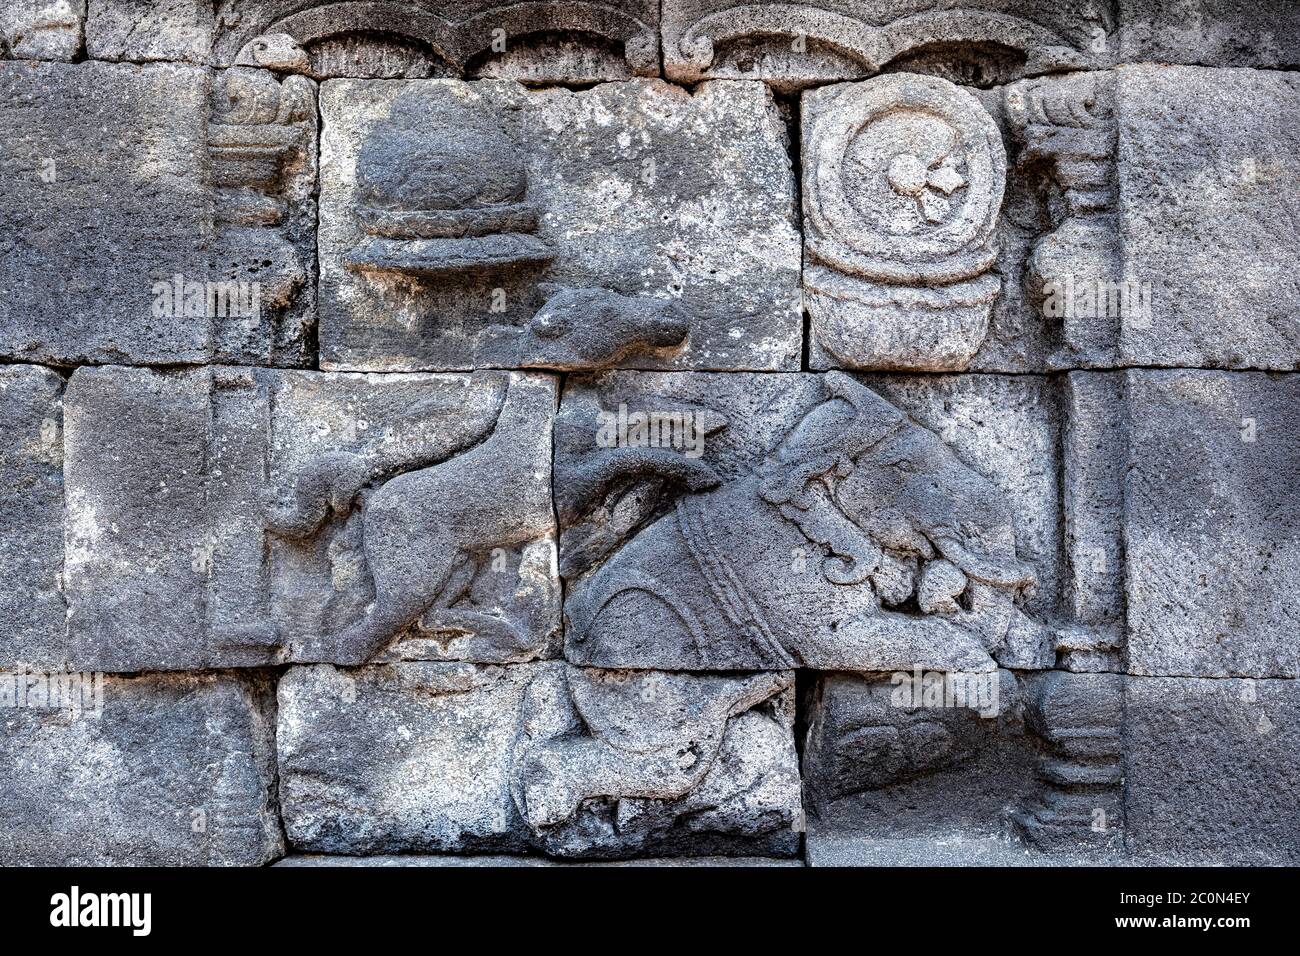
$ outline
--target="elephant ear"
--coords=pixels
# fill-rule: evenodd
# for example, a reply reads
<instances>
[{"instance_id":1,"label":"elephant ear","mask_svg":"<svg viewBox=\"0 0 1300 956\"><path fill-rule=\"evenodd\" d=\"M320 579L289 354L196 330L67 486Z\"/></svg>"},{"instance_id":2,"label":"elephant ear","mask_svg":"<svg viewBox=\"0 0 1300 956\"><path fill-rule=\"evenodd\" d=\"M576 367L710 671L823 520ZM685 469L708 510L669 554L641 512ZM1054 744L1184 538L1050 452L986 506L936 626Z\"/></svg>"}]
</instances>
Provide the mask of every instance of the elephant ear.
<instances>
[{"instance_id":1,"label":"elephant ear","mask_svg":"<svg viewBox=\"0 0 1300 956\"><path fill-rule=\"evenodd\" d=\"M842 372L829 372L824 378L827 398L815 407L788 433L764 467L764 480L761 493L765 500L778 506L789 503L800 509L809 508L808 488L815 479L832 475L843 477L852 471L854 460L908 421L903 413L872 391Z\"/></svg>"}]
</instances>

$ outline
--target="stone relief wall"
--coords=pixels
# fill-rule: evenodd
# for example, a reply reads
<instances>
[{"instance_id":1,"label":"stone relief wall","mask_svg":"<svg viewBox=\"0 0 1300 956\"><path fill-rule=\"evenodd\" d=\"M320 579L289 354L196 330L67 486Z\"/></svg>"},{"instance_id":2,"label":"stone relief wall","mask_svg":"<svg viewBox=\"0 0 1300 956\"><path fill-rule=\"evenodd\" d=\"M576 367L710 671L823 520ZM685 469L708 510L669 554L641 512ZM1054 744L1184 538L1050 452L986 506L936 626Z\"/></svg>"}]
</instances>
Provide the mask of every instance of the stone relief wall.
<instances>
[{"instance_id":1,"label":"stone relief wall","mask_svg":"<svg viewBox=\"0 0 1300 956\"><path fill-rule=\"evenodd\" d=\"M0 704L1 863L294 864L451 854L566 860L739 857L822 863L1300 863L1300 516L1300 229L1300 13L1286 0L658 2L19 0L0 19Z\"/></svg>"}]
</instances>

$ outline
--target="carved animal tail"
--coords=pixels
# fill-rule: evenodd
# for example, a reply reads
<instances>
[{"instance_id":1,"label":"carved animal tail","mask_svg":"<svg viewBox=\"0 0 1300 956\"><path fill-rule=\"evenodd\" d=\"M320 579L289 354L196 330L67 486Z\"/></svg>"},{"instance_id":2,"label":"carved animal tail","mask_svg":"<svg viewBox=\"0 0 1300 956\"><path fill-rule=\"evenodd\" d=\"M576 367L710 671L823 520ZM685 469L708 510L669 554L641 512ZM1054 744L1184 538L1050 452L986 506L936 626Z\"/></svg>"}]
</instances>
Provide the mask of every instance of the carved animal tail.
<instances>
[{"instance_id":1,"label":"carved animal tail","mask_svg":"<svg viewBox=\"0 0 1300 956\"><path fill-rule=\"evenodd\" d=\"M274 504L267 512L267 527L271 532L283 537L296 538L309 537L317 531L331 512L346 514L351 508L356 497L372 477L362 457L346 452L329 452L310 462L296 478L291 502Z\"/></svg>"}]
</instances>

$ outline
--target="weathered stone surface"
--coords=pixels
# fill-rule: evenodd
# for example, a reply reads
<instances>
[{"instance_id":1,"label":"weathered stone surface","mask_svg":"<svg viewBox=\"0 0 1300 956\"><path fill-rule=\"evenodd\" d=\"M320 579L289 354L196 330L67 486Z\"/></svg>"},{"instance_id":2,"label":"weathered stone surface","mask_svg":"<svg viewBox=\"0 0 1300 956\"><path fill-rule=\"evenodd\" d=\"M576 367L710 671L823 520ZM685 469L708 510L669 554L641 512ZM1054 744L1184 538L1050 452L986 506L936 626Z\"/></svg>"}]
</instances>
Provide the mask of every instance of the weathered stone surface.
<instances>
[{"instance_id":1,"label":"weathered stone surface","mask_svg":"<svg viewBox=\"0 0 1300 956\"><path fill-rule=\"evenodd\" d=\"M15 365L0 367L0 486L5 492L0 497L0 668L19 670L25 667L40 670L61 668L64 655L65 609L62 592L64 491L63 486L63 379L52 371L38 367Z\"/></svg>"},{"instance_id":2,"label":"weathered stone surface","mask_svg":"<svg viewBox=\"0 0 1300 956\"><path fill-rule=\"evenodd\" d=\"M249 70L215 77L203 69L176 65L60 64L0 63L0 162L8 181L0 214L0 356L62 365L83 362L304 364L309 357L315 305L311 293L315 123L314 88L302 77L279 85L270 74Z\"/></svg>"},{"instance_id":3,"label":"weathered stone surface","mask_svg":"<svg viewBox=\"0 0 1300 956\"><path fill-rule=\"evenodd\" d=\"M1118 181L1123 202L1119 226L1125 282L1149 290L1149 311L1137 307L1123 312L1120 351L1124 365L1289 369L1300 367L1300 280L1293 265L1300 252L1300 239L1291 216L1289 190L1300 170L1300 80L1285 72L1129 66L1118 71Z\"/></svg>"},{"instance_id":4,"label":"weathered stone surface","mask_svg":"<svg viewBox=\"0 0 1300 956\"><path fill-rule=\"evenodd\" d=\"M782 88L864 77L887 67L933 73L958 82L983 85L1004 82L1017 76L1104 63L1113 57L1115 23L1105 6L1074 0L1065 3L1015 0L967 0L959 10L933 0L820 0L808 3L755 5L734 0L667 0L663 10L665 71L669 79L692 82L707 78L761 79Z\"/></svg>"},{"instance_id":5,"label":"weathered stone surface","mask_svg":"<svg viewBox=\"0 0 1300 956\"><path fill-rule=\"evenodd\" d=\"M1036 768L1040 790L1016 814L1015 821L1026 842L1041 849L1059 852L1114 851L1121 846L1124 823L1122 801L1123 761L1123 725L1125 710L1125 678L1119 674L1054 671L1028 675L1025 680L1026 726L1042 743Z\"/></svg>"},{"instance_id":6,"label":"weathered stone surface","mask_svg":"<svg viewBox=\"0 0 1300 956\"><path fill-rule=\"evenodd\" d=\"M26 706L13 706L14 682L30 678L3 673L0 682L9 698L0 716L0 795L6 810L6 824L0 831L0 860L9 865L261 865L281 855L283 844L275 797L273 699L268 684L215 674L102 678L101 709L74 713L27 699Z\"/></svg>"},{"instance_id":7,"label":"weathered stone surface","mask_svg":"<svg viewBox=\"0 0 1300 956\"><path fill-rule=\"evenodd\" d=\"M1129 437L1123 373L1072 372L1064 384L1061 470L1063 535L1066 554L1062 601L1064 614L1075 626L1062 629L1057 638L1062 665L1072 670L1116 671L1122 669L1120 656L1124 637L1124 489Z\"/></svg>"},{"instance_id":8,"label":"weathered stone surface","mask_svg":"<svg viewBox=\"0 0 1300 956\"><path fill-rule=\"evenodd\" d=\"M461 76L512 79L538 84L592 82L659 73L659 5L653 0L621 0L616 5L569 2L521 4L489 0L410 0L380 4L306 4L289 0L221 0L214 56L220 65L244 64L296 71L317 77L416 78Z\"/></svg>"},{"instance_id":9,"label":"weathered stone surface","mask_svg":"<svg viewBox=\"0 0 1300 956\"><path fill-rule=\"evenodd\" d=\"M943 370L965 369L988 335L990 311L1002 284L989 270L998 256L993 232L1002 203L1006 163L1000 131L976 98L943 79L895 73L861 83L826 87L805 94L802 101L806 251L809 257L804 276L811 321L813 367Z\"/></svg>"},{"instance_id":10,"label":"weathered stone surface","mask_svg":"<svg viewBox=\"0 0 1300 956\"><path fill-rule=\"evenodd\" d=\"M1125 485L1125 548L1127 557L1128 667L1130 673L1156 675L1271 677L1300 677L1300 647L1294 637L1300 569L1295 532L1300 444L1294 425L1300 410L1300 376L1202 371L1133 371L1127 372L1127 405L1133 428Z\"/></svg>"},{"instance_id":11,"label":"weathered stone surface","mask_svg":"<svg viewBox=\"0 0 1300 956\"><path fill-rule=\"evenodd\" d=\"M1122 866L1126 861L1121 854L1077 853L1057 850L1047 853L1025 845L1008 835L991 835L954 832L934 836L885 838L848 831L811 829L806 838L806 860L809 867L881 867L885 866L954 867L1049 867Z\"/></svg>"},{"instance_id":12,"label":"weathered stone surface","mask_svg":"<svg viewBox=\"0 0 1300 956\"><path fill-rule=\"evenodd\" d=\"M1296 812L1300 783L1300 684L1293 680L1225 680L1129 677L1127 684L1125 759L1127 839L1136 861L1162 855L1191 862L1213 863L1294 864L1300 859L1300 816Z\"/></svg>"},{"instance_id":13,"label":"weathered stone surface","mask_svg":"<svg viewBox=\"0 0 1300 956\"><path fill-rule=\"evenodd\" d=\"M67 61L73 60L81 50L84 35L86 12L86 0L8 0L0 14L0 57L6 56L21 59Z\"/></svg>"},{"instance_id":14,"label":"weathered stone surface","mask_svg":"<svg viewBox=\"0 0 1300 956\"><path fill-rule=\"evenodd\" d=\"M861 831L876 839L904 838L995 837L1009 833L1008 809L1035 792L1032 770L1035 750L1025 735L1022 694L1017 679L1008 670L984 675L909 669L872 678L846 674L821 674L811 686L804 702L806 721L802 769L815 827Z\"/></svg>"},{"instance_id":15,"label":"weathered stone surface","mask_svg":"<svg viewBox=\"0 0 1300 956\"><path fill-rule=\"evenodd\" d=\"M712 738L689 738L697 722L665 727L653 717L678 705L678 697L640 696L647 686L668 687L675 676L595 675L589 684L574 684L561 663L502 666L406 662L344 671L323 665L292 669L280 684L279 742L282 798L289 842L298 850L334 853L518 852L530 845L564 857L613 857L656 853L792 853L798 845L799 787L789 698L760 710L741 710ZM591 724L577 736L575 704ZM686 751L698 764L682 758L677 738L695 749ZM683 677L688 686L701 686L705 678ZM586 688L571 701L569 686ZM680 765L667 774L664 760Z\"/></svg>"},{"instance_id":16,"label":"weathered stone surface","mask_svg":"<svg viewBox=\"0 0 1300 956\"><path fill-rule=\"evenodd\" d=\"M569 667L547 670L530 688L512 782L516 802L539 848L560 857L613 857L657 854L750 854L791 855L797 851L803 823L797 756L793 738L793 674L723 675L674 674L655 671L610 671Z\"/></svg>"},{"instance_id":17,"label":"weathered stone surface","mask_svg":"<svg viewBox=\"0 0 1300 956\"><path fill-rule=\"evenodd\" d=\"M545 376L498 372L466 375L364 376L224 368L169 373L111 367L76 371L67 394L68 588L70 661L76 668L122 670L258 665L294 659L359 663L382 651L397 657L495 661L525 660L554 652L559 611L549 487L550 420L555 406L555 384Z\"/></svg>"},{"instance_id":18,"label":"weathered stone surface","mask_svg":"<svg viewBox=\"0 0 1300 956\"><path fill-rule=\"evenodd\" d=\"M328 853L421 853L455 851L518 851L525 848L527 831L515 808L509 786L511 755L518 732L527 685L545 665L498 667L412 662L346 671L323 665L291 669L280 682L277 739L282 807L288 841L295 849Z\"/></svg>"},{"instance_id":19,"label":"weathered stone surface","mask_svg":"<svg viewBox=\"0 0 1300 956\"><path fill-rule=\"evenodd\" d=\"M336 80L323 86L324 145L321 250L321 354L323 367L341 369L461 369L487 365L595 368L616 364L644 367L790 369L799 362L801 327L798 301L799 243L793 219L794 187L783 127L770 93L758 84L706 84L691 94L656 81L609 84L578 92L557 89L534 92L508 82L375 84ZM639 310L670 303L689 327L685 340L669 332L629 338ZM595 290L596 298L565 298L565 290ZM594 328L601 334L568 348ZM549 299L551 318L537 315Z\"/></svg>"},{"instance_id":20,"label":"weathered stone surface","mask_svg":"<svg viewBox=\"0 0 1300 956\"><path fill-rule=\"evenodd\" d=\"M556 503L561 525L561 572L571 581L566 597L567 657L589 666L705 670L787 669L793 666L881 671L920 666L988 671L996 657L1034 668L1049 665L1042 628L1018 606L1023 587L1037 570L1042 597L1024 605L1040 613L1053 607L1059 581L1054 409L1050 388L1029 378L873 379L874 392L840 373L786 376L616 373L569 382L557 422ZM962 595L956 612L927 613L909 604L930 563L961 568L949 597Z\"/></svg>"},{"instance_id":21,"label":"weathered stone surface","mask_svg":"<svg viewBox=\"0 0 1300 956\"><path fill-rule=\"evenodd\" d=\"M1151 61L1165 63L1252 67L1293 67L1300 63L1300 9L1287 0L1118 0L1118 12L1122 29L1119 47L1124 62Z\"/></svg>"},{"instance_id":22,"label":"weathered stone surface","mask_svg":"<svg viewBox=\"0 0 1300 956\"><path fill-rule=\"evenodd\" d=\"M297 868L312 867L378 867L382 868L431 867L468 867L472 868L527 867L690 867L730 868L743 867L800 867L804 864L798 859L763 857L665 857L619 860L561 861L539 856L509 855L407 855L339 856L302 854L287 857L273 865L277 867Z\"/></svg>"},{"instance_id":23,"label":"weathered stone surface","mask_svg":"<svg viewBox=\"0 0 1300 956\"><path fill-rule=\"evenodd\" d=\"M150 61L179 61L204 64L209 61L214 25L213 0L88 0L88 18L85 26L87 53L91 59L139 62Z\"/></svg>"}]
</instances>

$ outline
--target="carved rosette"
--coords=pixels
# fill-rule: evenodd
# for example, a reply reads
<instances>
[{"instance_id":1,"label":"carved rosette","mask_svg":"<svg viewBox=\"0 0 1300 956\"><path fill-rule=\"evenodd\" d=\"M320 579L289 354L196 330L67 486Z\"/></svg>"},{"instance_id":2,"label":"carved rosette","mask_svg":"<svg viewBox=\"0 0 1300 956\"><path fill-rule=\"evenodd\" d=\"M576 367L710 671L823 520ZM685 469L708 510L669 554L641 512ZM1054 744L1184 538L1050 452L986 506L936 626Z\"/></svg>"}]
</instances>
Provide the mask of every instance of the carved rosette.
<instances>
[{"instance_id":1,"label":"carved rosette","mask_svg":"<svg viewBox=\"0 0 1300 956\"><path fill-rule=\"evenodd\" d=\"M990 308L1000 289L1000 280L989 271L997 255L994 234L1007 172L1005 154L997 125L972 95L942 79L898 73L809 95L805 130L807 246L811 261L805 280L818 343L836 362L851 367L948 370L965 368L987 335Z\"/></svg>"}]
</instances>

